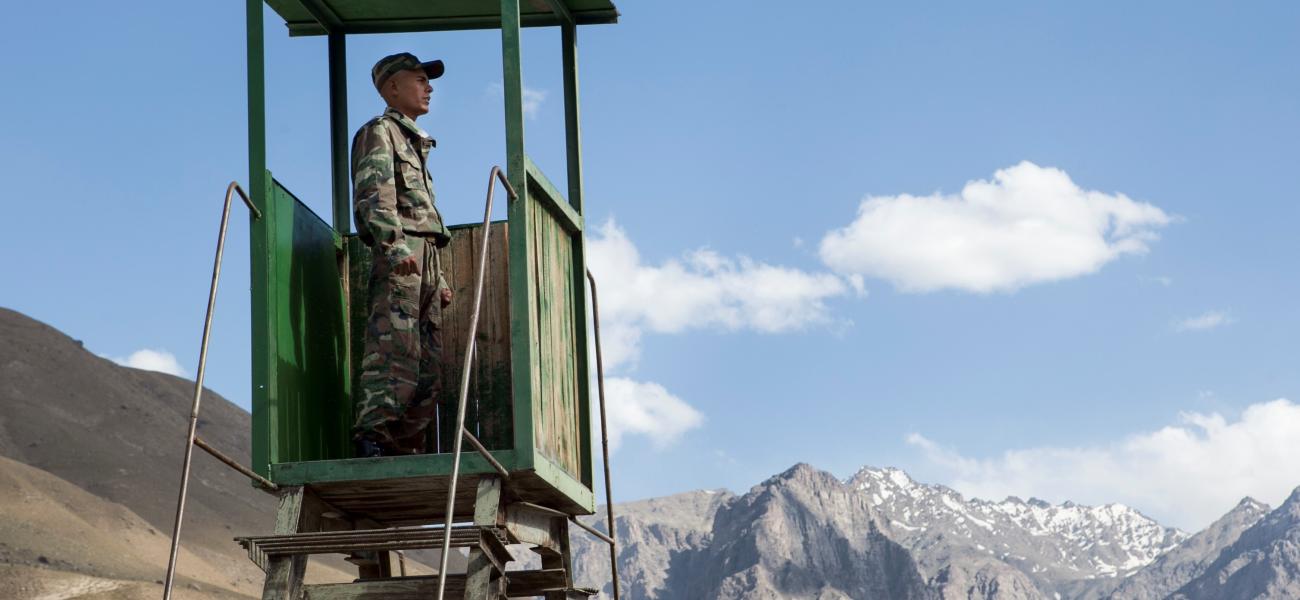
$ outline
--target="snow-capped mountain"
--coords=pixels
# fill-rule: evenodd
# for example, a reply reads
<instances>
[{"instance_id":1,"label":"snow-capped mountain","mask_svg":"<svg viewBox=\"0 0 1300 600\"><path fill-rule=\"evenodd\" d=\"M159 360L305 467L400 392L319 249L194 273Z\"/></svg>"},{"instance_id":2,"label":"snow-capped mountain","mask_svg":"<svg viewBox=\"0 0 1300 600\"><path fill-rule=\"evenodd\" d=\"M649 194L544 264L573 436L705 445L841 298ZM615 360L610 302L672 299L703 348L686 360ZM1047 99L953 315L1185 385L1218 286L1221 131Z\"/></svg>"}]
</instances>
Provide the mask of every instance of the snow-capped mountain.
<instances>
[{"instance_id":1,"label":"snow-capped mountain","mask_svg":"<svg viewBox=\"0 0 1300 600\"><path fill-rule=\"evenodd\" d=\"M1300 538L1300 491L1275 512L1249 498L1195 537L1164 526L1124 505L1087 506L1008 498L1000 502L966 498L948 487L918 483L901 470L866 467L843 481L802 463L755 486L743 495L704 491L620 505L616 525L625 600L900 598L924 600L1061 600L1297 598L1300 578L1295 540ZM580 585L607 580L607 547L582 535L573 536ZM603 530L604 519L593 517L585 520ZM608 585L599 597L610 598Z\"/></svg>"},{"instance_id":2,"label":"snow-capped mountain","mask_svg":"<svg viewBox=\"0 0 1300 600\"><path fill-rule=\"evenodd\" d=\"M911 549L926 575L932 577L953 561L953 555L980 556L1007 564L1024 573L1049 597L1055 592L1078 594L1081 581L1124 577L1142 568L1189 537L1183 532L1160 524L1125 505L1083 506L1068 502L1056 506L1034 498L1026 501L1013 497L997 502L967 498L948 487L918 483L900 469L864 467L845 482L870 498L871 505L885 522L889 536Z\"/></svg>"}]
</instances>

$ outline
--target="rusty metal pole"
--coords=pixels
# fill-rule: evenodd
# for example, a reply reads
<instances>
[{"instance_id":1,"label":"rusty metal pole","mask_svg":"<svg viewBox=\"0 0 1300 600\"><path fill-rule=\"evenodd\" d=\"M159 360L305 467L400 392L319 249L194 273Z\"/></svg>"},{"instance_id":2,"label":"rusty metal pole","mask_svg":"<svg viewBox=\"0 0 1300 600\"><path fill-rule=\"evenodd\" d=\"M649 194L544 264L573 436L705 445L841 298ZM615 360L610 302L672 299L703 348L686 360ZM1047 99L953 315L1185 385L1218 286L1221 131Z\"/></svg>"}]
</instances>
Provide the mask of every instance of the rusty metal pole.
<instances>
[{"instance_id":1,"label":"rusty metal pole","mask_svg":"<svg viewBox=\"0 0 1300 600\"><path fill-rule=\"evenodd\" d=\"M619 600L620 592L617 564L617 549L615 529L615 521L612 496L611 471L609 457L608 429L607 425L605 392L603 372L603 360L600 337L600 324L596 281L589 269L586 274L591 287L594 333L596 353L603 462L606 499L612 582L614 600Z\"/></svg>"},{"instance_id":2,"label":"rusty metal pole","mask_svg":"<svg viewBox=\"0 0 1300 600\"><path fill-rule=\"evenodd\" d=\"M179 546L181 528L187 495L189 478L198 421L208 348L221 268L232 197L237 191L255 218L260 218L261 214L237 182L231 182L226 192L221 220L203 332L188 431L184 454L181 481L173 527L169 558L164 587L163 600L170 600L172 591Z\"/></svg>"},{"instance_id":3,"label":"rusty metal pole","mask_svg":"<svg viewBox=\"0 0 1300 600\"><path fill-rule=\"evenodd\" d=\"M192 440L194 445L204 450L214 458L247 477L268 492L276 492L279 488L277 485L248 468L239 463L232 458L221 452L201 438L196 437Z\"/></svg>"},{"instance_id":4,"label":"rusty metal pole","mask_svg":"<svg viewBox=\"0 0 1300 600\"><path fill-rule=\"evenodd\" d=\"M517 194L498 166L493 166L490 172L483 224L483 237L476 276L474 300L468 332L457 409L455 436L453 447L453 460L444 519L444 536L442 544L438 577L437 600L444 600L451 532L454 519L455 499L463 441L466 437L464 423L471 367L473 360L483 284L485 279L489 237L491 225L490 221L495 185L495 180L499 179L505 187L510 199L517 199ZM479 445L475 446L482 452L487 452Z\"/></svg>"}]
</instances>

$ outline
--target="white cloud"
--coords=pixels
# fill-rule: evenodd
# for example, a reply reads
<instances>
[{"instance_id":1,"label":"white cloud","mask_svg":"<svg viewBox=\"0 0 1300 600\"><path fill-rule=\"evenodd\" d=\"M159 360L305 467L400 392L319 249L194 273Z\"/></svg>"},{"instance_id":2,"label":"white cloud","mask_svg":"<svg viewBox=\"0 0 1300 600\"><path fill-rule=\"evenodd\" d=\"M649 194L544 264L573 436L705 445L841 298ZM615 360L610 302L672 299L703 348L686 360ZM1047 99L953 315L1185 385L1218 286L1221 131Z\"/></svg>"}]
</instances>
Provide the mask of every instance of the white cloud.
<instances>
[{"instance_id":1,"label":"white cloud","mask_svg":"<svg viewBox=\"0 0 1300 600\"><path fill-rule=\"evenodd\" d=\"M607 370L614 372L631 367L639 355L643 333L675 334L708 328L726 331L790 332L833 323L826 300L853 292L865 294L861 278L809 272L761 263L745 257L729 258L709 249L697 249L657 265L646 264L624 230L611 220L588 233L586 260L598 283L602 349ZM645 435L660 449L703 424L704 416L695 408L657 383L637 381L624 377L607 377L606 384L611 442L616 447L626 435Z\"/></svg>"},{"instance_id":2,"label":"white cloud","mask_svg":"<svg viewBox=\"0 0 1300 600\"><path fill-rule=\"evenodd\" d=\"M125 358L119 357L106 357L114 362L123 366L144 370L155 371L182 377L189 377L188 371L182 367L176 357L171 353L165 350L142 349L134 352Z\"/></svg>"},{"instance_id":3,"label":"white cloud","mask_svg":"<svg viewBox=\"0 0 1300 600\"><path fill-rule=\"evenodd\" d=\"M543 103L547 98L548 92L544 90L540 90L529 88L525 86L523 90L523 94L522 101L524 114L529 118L537 118Z\"/></svg>"},{"instance_id":4,"label":"white cloud","mask_svg":"<svg viewBox=\"0 0 1300 600\"><path fill-rule=\"evenodd\" d=\"M607 411L611 449L617 449L624 435L637 434L648 436L656 448L662 449L680 438L684 432L698 427L705 421L702 414L659 384L635 381L625 378L613 377L606 379Z\"/></svg>"},{"instance_id":5,"label":"white cloud","mask_svg":"<svg viewBox=\"0 0 1300 600\"><path fill-rule=\"evenodd\" d=\"M767 333L795 331L832 322L826 300L853 291L863 292L860 279L840 277L829 273L811 273L754 261L745 257L729 258L707 249L698 249L656 265L644 264L635 246L617 224L609 220L587 239L587 261L599 284L603 342L606 364L612 368L633 362L638 356L642 332L677 333L700 328L715 328L727 331L750 330Z\"/></svg>"},{"instance_id":6,"label":"white cloud","mask_svg":"<svg viewBox=\"0 0 1300 600\"><path fill-rule=\"evenodd\" d=\"M951 473L950 485L966 495L999 500L1009 495L1034 496L1057 502L1068 500L1088 504L1120 502L1137 508L1163 522L1195 532L1230 510L1242 498L1248 495L1277 507L1300 482L1300 411L1300 406L1285 399L1251 405L1233 422L1219 414L1183 413L1177 424L1129 436L1117 442L1087 447L1046 447L1010 450L995 458L971 459L913 432L906 441L922 450L928 460Z\"/></svg>"},{"instance_id":7,"label":"white cloud","mask_svg":"<svg viewBox=\"0 0 1300 600\"><path fill-rule=\"evenodd\" d=\"M1179 321L1174 324L1174 330L1178 332L1186 332L1205 331L1230 324L1235 321L1228 312L1220 310L1211 310L1197 316L1184 319Z\"/></svg>"},{"instance_id":8,"label":"white cloud","mask_svg":"<svg viewBox=\"0 0 1300 600\"><path fill-rule=\"evenodd\" d=\"M1063 170L1042 167L1026 161L994 173L993 180L969 181L959 194L873 196L861 201L856 219L846 227L829 232L820 242L821 259L836 272L883 278L907 293L953 289L981 293L1013 291L1030 284L1067 279L1093 273L1122 255L1145 253L1157 230L1172 220L1166 213L1151 204L1133 201L1126 196L1081 189Z\"/></svg>"},{"instance_id":9,"label":"white cloud","mask_svg":"<svg viewBox=\"0 0 1300 600\"><path fill-rule=\"evenodd\" d=\"M531 88L525 85L522 94L522 106L525 117L531 119L535 119L540 112L542 106L549 93L545 90ZM504 89L503 84L497 82L489 84L485 94L500 102L504 95Z\"/></svg>"}]
</instances>

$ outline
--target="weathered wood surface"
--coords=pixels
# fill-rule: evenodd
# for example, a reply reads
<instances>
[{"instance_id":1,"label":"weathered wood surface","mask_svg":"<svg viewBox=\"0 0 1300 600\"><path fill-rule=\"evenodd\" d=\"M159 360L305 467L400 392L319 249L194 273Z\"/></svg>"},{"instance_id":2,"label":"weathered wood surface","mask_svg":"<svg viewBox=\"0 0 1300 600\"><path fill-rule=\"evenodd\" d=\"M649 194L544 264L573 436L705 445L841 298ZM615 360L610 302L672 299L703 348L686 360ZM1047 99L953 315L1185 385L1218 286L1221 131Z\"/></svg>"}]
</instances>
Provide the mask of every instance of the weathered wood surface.
<instances>
[{"instance_id":1,"label":"weathered wood surface","mask_svg":"<svg viewBox=\"0 0 1300 600\"><path fill-rule=\"evenodd\" d=\"M583 438L580 425L578 376L581 371L576 352L575 302L580 300L574 288L573 259L574 239L552 212L539 205L530 211L532 240L531 258L536 279L536 298L537 314L534 331L538 366L532 405L536 447L538 451L554 461L575 478L582 480L581 443ZM530 180L529 195L546 195L548 190Z\"/></svg>"},{"instance_id":2,"label":"weathered wood surface","mask_svg":"<svg viewBox=\"0 0 1300 600\"><path fill-rule=\"evenodd\" d=\"M487 448L492 450L510 448L513 444L510 340L508 227L505 222L491 224L489 236L489 249L468 399L466 426ZM443 359L442 390L437 441L438 452L452 451L455 413L473 304L474 288L483 233L482 225L453 228L453 241L440 251L443 271L454 295L454 301L444 312L442 322Z\"/></svg>"},{"instance_id":3,"label":"weathered wood surface","mask_svg":"<svg viewBox=\"0 0 1300 600\"><path fill-rule=\"evenodd\" d=\"M432 579L426 578L399 578L351 583L304 585L304 600L428 600L436 597L437 577ZM464 575L449 575L446 582L445 597L449 599L463 598L464 590Z\"/></svg>"},{"instance_id":4,"label":"weathered wood surface","mask_svg":"<svg viewBox=\"0 0 1300 600\"><path fill-rule=\"evenodd\" d=\"M510 543L527 544L534 546L534 552L558 554L560 550L559 538L559 526L554 515L533 509L515 503L507 506L506 511L505 527Z\"/></svg>"},{"instance_id":5,"label":"weathered wood surface","mask_svg":"<svg viewBox=\"0 0 1300 600\"><path fill-rule=\"evenodd\" d=\"M500 594L498 588L501 574L505 569L506 562L481 547L469 549L467 561L464 599L469 600L496 600ZM500 478L487 476L480 479L476 492L474 524L483 527L496 527L500 513L502 487Z\"/></svg>"},{"instance_id":6,"label":"weathered wood surface","mask_svg":"<svg viewBox=\"0 0 1300 600\"><path fill-rule=\"evenodd\" d=\"M449 476L411 477L397 479L319 483L311 486L325 501L356 518L368 518L386 526L436 524L441 522L446 502ZM552 507L573 514L585 514L589 512L535 473L528 471L514 471L511 478L510 491L520 499ZM456 495L456 519L461 520L473 519L477 484L480 476L461 476Z\"/></svg>"},{"instance_id":7,"label":"weathered wood surface","mask_svg":"<svg viewBox=\"0 0 1300 600\"><path fill-rule=\"evenodd\" d=\"M304 587L304 600L427 600L436 596L437 576L421 576L349 583L308 585ZM505 595L512 597L533 597L542 595L549 591L564 590L565 574L560 568L531 571L507 571L505 578L507 582ZM448 574L445 591L447 598L460 598L465 589L465 576ZM501 579L493 580L498 586ZM573 590L582 593L586 591Z\"/></svg>"},{"instance_id":8,"label":"weathered wood surface","mask_svg":"<svg viewBox=\"0 0 1300 600\"><path fill-rule=\"evenodd\" d=\"M508 228L507 223L492 223L489 238L489 257L478 326L476 356L472 368L466 426L488 449L509 449L513 442L510 355ZM442 313L442 365L438 395L440 404L436 425L432 430L430 450L450 453L466 341L473 304L474 285L483 230L481 225L452 227L453 241L438 252L444 275L454 294L453 303ZM371 260L370 249L352 237L349 241L351 362L354 375L359 375L369 300L368 284ZM359 377L353 376L353 399L360 398Z\"/></svg>"},{"instance_id":9,"label":"weathered wood surface","mask_svg":"<svg viewBox=\"0 0 1300 600\"><path fill-rule=\"evenodd\" d=\"M311 490L301 486L284 490L280 496L275 528L275 533L280 535L296 533L318 531L321 520L322 505ZM306 567L306 557L284 555L265 559L266 572L262 600L293 600L298 597Z\"/></svg>"},{"instance_id":10,"label":"weathered wood surface","mask_svg":"<svg viewBox=\"0 0 1300 600\"><path fill-rule=\"evenodd\" d=\"M251 551L255 549L267 555L347 553L360 550L402 550L440 547L443 541L444 530L440 528L420 527L404 527L402 528L370 529L236 538L237 542ZM494 537L498 535L492 530L470 525L452 527L451 543L452 547L470 547L484 544L484 536Z\"/></svg>"}]
</instances>

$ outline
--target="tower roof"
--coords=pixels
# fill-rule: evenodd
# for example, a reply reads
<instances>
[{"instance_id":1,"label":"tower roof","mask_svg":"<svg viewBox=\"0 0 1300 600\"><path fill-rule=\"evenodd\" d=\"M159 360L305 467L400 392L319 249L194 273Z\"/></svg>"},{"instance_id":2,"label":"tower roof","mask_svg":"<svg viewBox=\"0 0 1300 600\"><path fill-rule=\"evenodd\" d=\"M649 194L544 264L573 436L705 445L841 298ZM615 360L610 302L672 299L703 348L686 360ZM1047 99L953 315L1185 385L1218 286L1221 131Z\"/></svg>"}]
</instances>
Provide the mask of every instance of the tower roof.
<instances>
[{"instance_id":1,"label":"tower roof","mask_svg":"<svg viewBox=\"0 0 1300 600\"><path fill-rule=\"evenodd\" d=\"M283 18L291 36L323 35L331 31L346 33L382 33L500 28L501 19L500 2L496 0L266 0L268 4ZM554 26L566 22L570 15L574 23L579 25L616 23L619 15L612 0L524 0L521 4L521 22L523 26Z\"/></svg>"}]
</instances>

